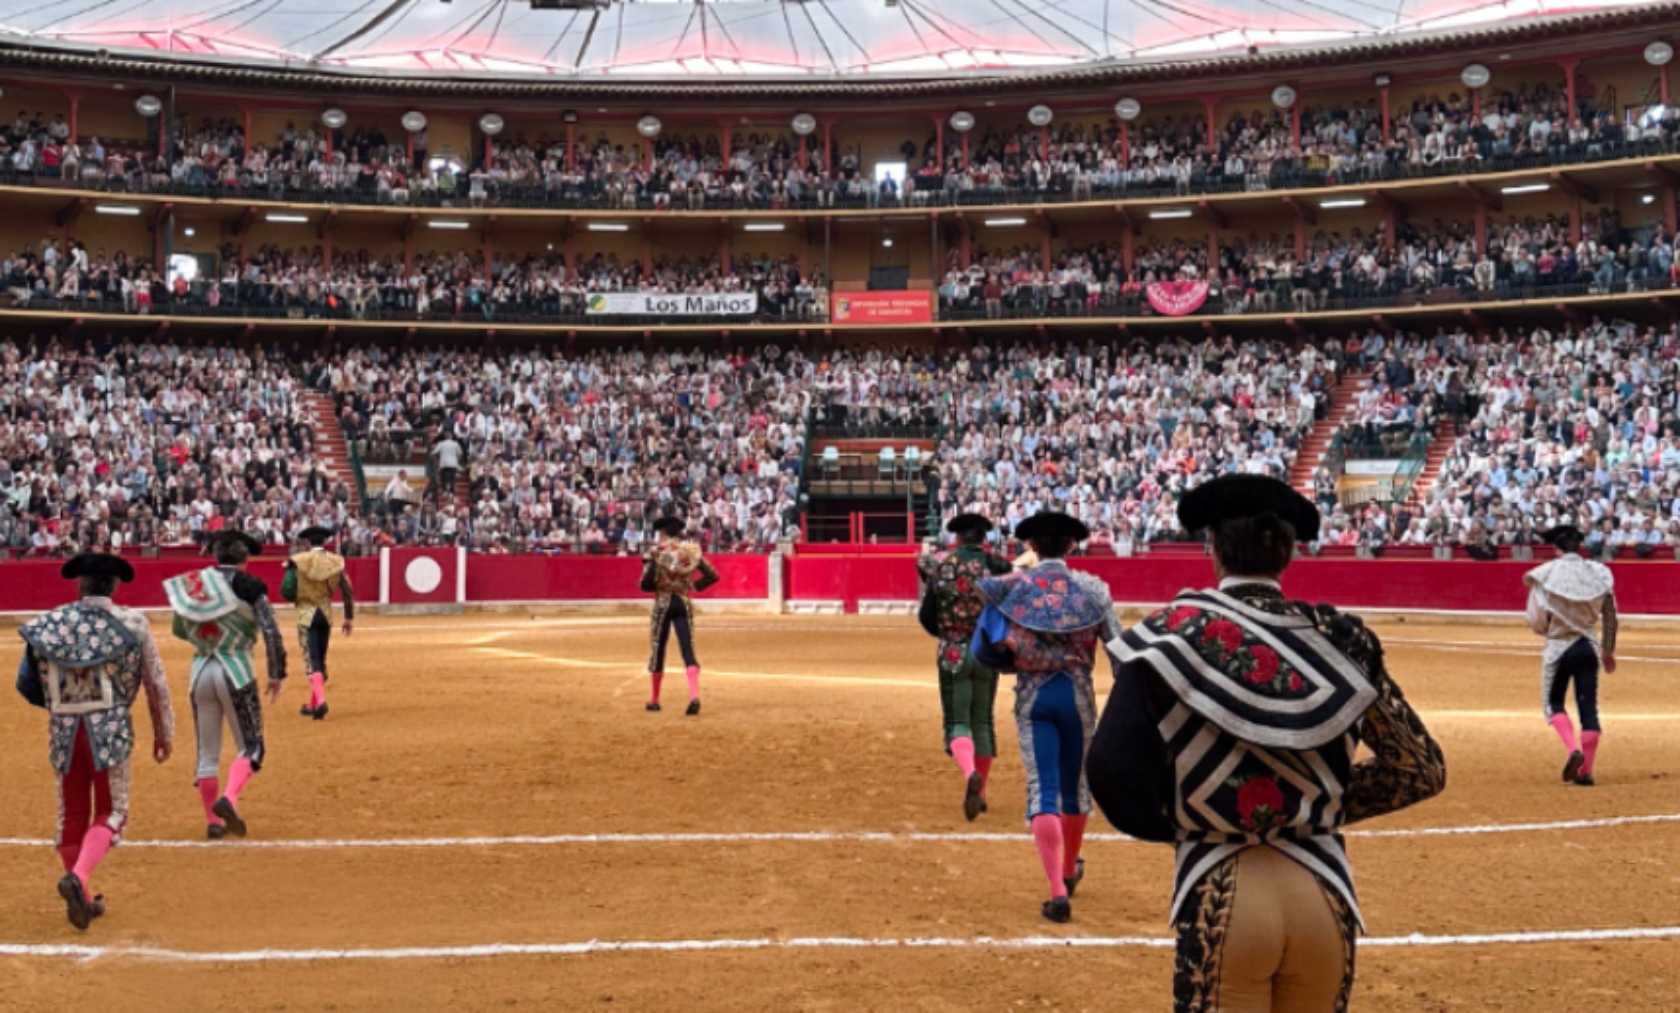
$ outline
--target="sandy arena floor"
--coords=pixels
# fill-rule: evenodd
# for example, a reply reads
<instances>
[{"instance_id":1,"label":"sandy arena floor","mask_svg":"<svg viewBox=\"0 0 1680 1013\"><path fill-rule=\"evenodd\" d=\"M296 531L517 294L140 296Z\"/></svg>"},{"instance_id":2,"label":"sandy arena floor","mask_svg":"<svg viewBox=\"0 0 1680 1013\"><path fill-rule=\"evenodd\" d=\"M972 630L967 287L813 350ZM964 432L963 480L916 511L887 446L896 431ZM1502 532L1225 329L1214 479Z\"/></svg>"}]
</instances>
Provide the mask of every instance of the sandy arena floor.
<instances>
[{"instance_id":1,"label":"sandy arena floor","mask_svg":"<svg viewBox=\"0 0 1680 1013\"><path fill-rule=\"evenodd\" d=\"M254 834L247 845L205 844L193 768L185 650L165 642L181 741L169 765L139 764L130 836L97 877L112 912L83 935L68 927L54 885L61 872L48 842L55 810L42 715L9 694L0 719L0 1008L255 1009L581 1008L783 1010L1034 1008L1160 1010L1169 1007L1171 950L1163 948L1170 855L1164 847L1095 839L1071 926L1040 920L1041 875L1021 822L1023 787L1006 691L999 701L1003 746L988 815L972 826L961 819L959 776L940 751L931 644L909 618L702 616L699 647L707 666L704 715L685 719L681 671L668 680L665 712L644 714L645 618L556 618L507 615L368 619L332 652L331 717L317 724L295 714L307 688L299 678L269 717L269 762L243 800ZM1447 750L1451 781L1444 797L1364 827L1351 844L1370 929L1354 1000L1360 1010L1676 1010L1680 1002L1680 628L1631 628L1601 698L1607 726L1595 790L1560 785L1561 750L1538 714L1537 643L1518 626L1413 623L1382 623L1391 666Z\"/></svg>"}]
</instances>

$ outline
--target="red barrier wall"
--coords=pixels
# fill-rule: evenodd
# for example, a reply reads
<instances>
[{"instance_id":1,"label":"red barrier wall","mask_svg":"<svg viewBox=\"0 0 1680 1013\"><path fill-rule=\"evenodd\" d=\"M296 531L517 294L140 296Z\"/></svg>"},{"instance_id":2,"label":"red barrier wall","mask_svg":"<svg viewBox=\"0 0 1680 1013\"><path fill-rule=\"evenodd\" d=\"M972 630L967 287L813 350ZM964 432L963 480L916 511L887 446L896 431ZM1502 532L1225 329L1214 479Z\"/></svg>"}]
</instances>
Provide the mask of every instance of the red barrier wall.
<instances>
[{"instance_id":1,"label":"red barrier wall","mask_svg":"<svg viewBox=\"0 0 1680 1013\"><path fill-rule=\"evenodd\" d=\"M62 559L14 560L0 565L0 611L23 612L46 610L75 599L76 583L59 577ZM129 559L136 572L135 582L119 585L114 599L118 604L138 608L161 608L167 605L161 582L182 573L212 564L208 556L187 557ZM379 587L377 557L360 557L347 560L347 571L359 602L377 603ZM252 561L248 570L268 584L271 600L278 602L285 559L278 557L263 557Z\"/></svg>"},{"instance_id":2,"label":"red barrier wall","mask_svg":"<svg viewBox=\"0 0 1680 1013\"><path fill-rule=\"evenodd\" d=\"M1352 608L1393 608L1522 611L1526 598L1520 576L1536 563L1503 561L1366 560L1305 558L1291 565L1284 578L1284 589L1294 597ZM903 557L833 556L794 557L788 561L787 599L844 601L851 610L859 599L909 600L916 596L915 560ZM1213 579L1212 559L1200 553L1163 553L1137 557L1078 558L1073 565L1103 577L1118 602L1166 602L1183 588L1207 586ZM1627 613L1680 614L1680 593L1675 589L1680 567L1676 562L1613 562L1619 607Z\"/></svg>"},{"instance_id":3,"label":"red barrier wall","mask_svg":"<svg viewBox=\"0 0 1680 1013\"><path fill-rule=\"evenodd\" d=\"M917 598L919 588L915 557L904 555L821 555L795 556L787 561L785 575L786 599L794 600L844 601L847 611L855 611L858 599L903 600Z\"/></svg>"},{"instance_id":4,"label":"red barrier wall","mask_svg":"<svg viewBox=\"0 0 1680 1013\"><path fill-rule=\"evenodd\" d=\"M1521 611L1526 597L1519 578L1533 563L1388 559L1375 560L1310 558L1297 561L1285 575L1285 590L1295 597L1353 608L1395 608ZM634 557L471 555L468 562L467 601L591 601L639 598L640 560ZM914 558L904 554L795 555L784 562L784 588L788 600L842 601L851 611L859 600L913 600L918 589ZM1206 586L1212 579L1211 559L1199 553L1165 552L1130 558L1103 557L1075 559L1076 566L1104 577L1118 602L1165 602L1183 588ZM1627 613L1680 614L1680 565L1675 562L1613 562L1620 608ZM74 584L58 578L60 560L24 560L0 564L0 611L25 612L49 609L74 597ZM769 593L768 556L722 555L711 558L722 579L705 597L742 600L765 599ZM162 580L207 564L206 557L134 559L137 581L118 588L117 602L136 607L164 607ZM359 600L372 603L378 599L378 560L372 557L349 559L349 573ZM252 562L251 571L268 583L276 600L284 560L269 556Z\"/></svg>"},{"instance_id":5,"label":"red barrier wall","mask_svg":"<svg viewBox=\"0 0 1680 1013\"><path fill-rule=\"evenodd\" d=\"M522 601L579 601L646 598L639 586L642 564L639 557L570 555L528 556L473 555L468 556L466 595L467 602ZM705 593L704 598L731 599L766 599L769 594L768 556L753 555L720 555L707 557L719 574L720 582Z\"/></svg>"}]
</instances>

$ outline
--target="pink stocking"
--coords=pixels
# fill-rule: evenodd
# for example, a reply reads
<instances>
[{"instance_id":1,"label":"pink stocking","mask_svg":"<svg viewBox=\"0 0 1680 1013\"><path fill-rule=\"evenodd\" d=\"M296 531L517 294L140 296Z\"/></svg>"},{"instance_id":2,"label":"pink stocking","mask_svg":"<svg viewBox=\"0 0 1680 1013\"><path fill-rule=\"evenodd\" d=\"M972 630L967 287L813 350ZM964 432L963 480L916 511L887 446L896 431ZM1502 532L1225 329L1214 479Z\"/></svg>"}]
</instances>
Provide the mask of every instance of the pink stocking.
<instances>
[{"instance_id":1,"label":"pink stocking","mask_svg":"<svg viewBox=\"0 0 1680 1013\"><path fill-rule=\"evenodd\" d=\"M1578 750L1578 746L1574 728L1571 720L1568 714L1561 711L1550 717L1550 723L1556 732L1567 752L1572 753Z\"/></svg>"},{"instance_id":2,"label":"pink stocking","mask_svg":"<svg viewBox=\"0 0 1680 1013\"><path fill-rule=\"evenodd\" d=\"M1063 877L1063 848L1062 819L1058 814L1042 813L1031 818L1031 826L1034 840L1050 885L1052 898L1065 897L1067 892Z\"/></svg>"},{"instance_id":3,"label":"pink stocking","mask_svg":"<svg viewBox=\"0 0 1680 1013\"><path fill-rule=\"evenodd\" d=\"M220 789L216 777L198 779L197 784L208 825L223 825L223 820L214 814L213 809L214 804L220 796Z\"/></svg>"},{"instance_id":4,"label":"pink stocking","mask_svg":"<svg viewBox=\"0 0 1680 1013\"><path fill-rule=\"evenodd\" d=\"M976 772L976 759L974 753L974 744L972 738L967 736L960 736L952 739L950 746L952 756L963 775L965 779Z\"/></svg>"},{"instance_id":5,"label":"pink stocking","mask_svg":"<svg viewBox=\"0 0 1680 1013\"><path fill-rule=\"evenodd\" d=\"M311 709L317 709L326 702L325 683L325 675L320 672L313 672L308 675L311 689L310 704Z\"/></svg>"},{"instance_id":6,"label":"pink stocking","mask_svg":"<svg viewBox=\"0 0 1680 1013\"><path fill-rule=\"evenodd\" d=\"M1591 775L1593 771L1601 733L1595 730L1586 730L1581 733L1581 744L1585 759L1580 768L1580 773L1584 775Z\"/></svg>"},{"instance_id":7,"label":"pink stocking","mask_svg":"<svg viewBox=\"0 0 1680 1013\"><path fill-rule=\"evenodd\" d=\"M650 703L658 703L659 701L663 677L663 672L649 672L651 688Z\"/></svg>"},{"instance_id":8,"label":"pink stocking","mask_svg":"<svg viewBox=\"0 0 1680 1013\"><path fill-rule=\"evenodd\" d=\"M90 829L84 839L78 859L71 871L79 878L87 895L92 898L91 875L112 847L114 834L108 826L100 825Z\"/></svg>"},{"instance_id":9,"label":"pink stocking","mask_svg":"<svg viewBox=\"0 0 1680 1013\"><path fill-rule=\"evenodd\" d=\"M1064 842L1064 854L1063 863L1064 873L1070 875L1075 872L1088 819L1088 815L1065 815L1061 817Z\"/></svg>"},{"instance_id":10,"label":"pink stocking","mask_svg":"<svg viewBox=\"0 0 1680 1013\"><path fill-rule=\"evenodd\" d=\"M247 757L241 756L234 761L230 768L227 788L225 796L231 804L237 806L240 793L251 778L253 771L251 762Z\"/></svg>"},{"instance_id":11,"label":"pink stocking","mask_svg":"<svg viewBox=\"0 0 1680 1013\"><path fill-rule=\"evenodd\" d=\"M700 666L688 666L685 671L689 697L691 701L699 699L699 683L701 671Z\"/></svg>"}]
</instances>

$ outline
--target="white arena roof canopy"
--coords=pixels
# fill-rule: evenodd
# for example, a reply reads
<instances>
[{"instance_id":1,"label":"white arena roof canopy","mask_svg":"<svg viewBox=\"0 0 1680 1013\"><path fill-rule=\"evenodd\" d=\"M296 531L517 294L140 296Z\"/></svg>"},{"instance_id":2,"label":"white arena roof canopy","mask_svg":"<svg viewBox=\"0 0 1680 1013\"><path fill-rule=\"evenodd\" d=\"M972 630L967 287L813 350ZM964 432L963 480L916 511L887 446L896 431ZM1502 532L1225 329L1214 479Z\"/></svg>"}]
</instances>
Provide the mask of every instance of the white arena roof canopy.
<instances>
[{"instance_id":1,"label":"white arena roof canopy","mask_svg":"<svg viewBox=\"0 0 1680 1013\"><path fill-rule=\"evenodd\" d=\"M1563 13L1658 5L1613 0L1049 0L537 0L443 0L0 0L0 43L285 67L427 76L625 79L810 79L1006 73L1012 70L1110 62L1165 60L1299 46L1323 46L1415 32L1442 32Z\"/></svg>"}]
</instances>

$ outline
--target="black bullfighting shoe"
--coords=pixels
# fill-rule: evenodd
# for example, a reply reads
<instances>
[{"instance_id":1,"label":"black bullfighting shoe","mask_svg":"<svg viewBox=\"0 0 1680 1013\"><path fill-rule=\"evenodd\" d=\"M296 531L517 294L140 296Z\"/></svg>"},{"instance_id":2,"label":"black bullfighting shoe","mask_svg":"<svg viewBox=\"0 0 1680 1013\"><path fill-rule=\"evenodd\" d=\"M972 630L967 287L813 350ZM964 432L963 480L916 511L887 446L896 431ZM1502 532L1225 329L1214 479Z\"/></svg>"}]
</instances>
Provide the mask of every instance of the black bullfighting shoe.
<instances>
[{"instance_id":1,"label":"black bullfighting shoe","mask_svg":"<svg viewBox=\"0 0 1680 1013\"><path fill-rule=\"evenodd\" d=\"M1566 783L1575 781L1585 760L1584 753L1579 750L1575 750L1570 753L1562 772L1562 780Z\"/></svg>"},{"instance_id":2,"label":"black bullfighting shoe","mask_svg":"<svg viewBox=\"0 0 1680 1013\"><path fill-rule=\"evenodd\" d=\"M91 904L85 895L84 887L79 878L73 871L65 874L58 883L58 893L65 901L68 921L79 931L86 931L93 916Z\"/></svg>"},{"instance_id":3,"label":"black bullfighting shoe","mask_svg":"<svg viewBox=\"0 0 1680 1013\"><path fill-rule=\"evenodd\" d=\"M1071 898L1075 893L1078 886L1084 877L1085 873L1085 860L1081 858L1076 860L1075 870L1073 876L1064 878L1064 883L1067 889L1068 897Z\"/></svg>"},{"instance_id":4,"label":"black bullfighting shoe","mask_svg":"<svg viewBox=\"0 0 1680 1013\"><path fill-rule=\"evenodd\" d=\"M225 832L237 838L247 837L248 827L229 800L224 797L217 800L212 807L212 811L225 822L226 828Z\"/></svg>"},{"instance_id":5,"label":"black bullfighting shoe","mask_svg":"<svg viewBox=\"0 0 1680 1013\"><path fill-rule=\"evenodd\" d=\"M701 708L701 701L697 698L690 701L685 712L685 716L695 716L699 715Z\"/></svg>"},{"instance_id":6,"label":"black bullfighting shoe","mask_svg":"<svg viewBox=\"0 0 1680 1013\"><path fill-rule=\"evenodd\" d=\"M88 903L88 911L90 920L95 920L103 916L106 911L106 905L104 897L100 894L91 899Z\"/></svg>"},{"instance_id":7,"label":"black bullfighting shoe","mask_svg":"<svg viewBox=\"0 0 1680 1013\"><path fill-rule=\"evenodd\" d=\"M967 780L963 808L966 821L973 822L986 807L982 795L982 781L981 776L977 771L970 774Z\"/></svg>"},{"instance_id":8,"label":"black bullfighting shoe","mask_svg":"<svg viewBox=\"0 0 1680 1013\"><path fill-rule=\"evenodd\" d=\"M651 701L645 704L645 710L649 712L660 712L662 708L660 703L655 701Z\"/></svg>"},{"instance_id":9,"label":"black bullfighting shoe","mask_svg":"<svg viewBox=\"0 0 1680 1013\"><path fill-rule=\"evenodd\" d=\"M312 718L316 721L321 721L328 715L329 706L325 701L319 707L314 710Z\"/></svg>"},{"instance_id":10,"label":"black bullfighting shoe","mask_svg":"<svg viewBox=\"0 0 1680 1013\"><path fill-rule=\"evenodd\" d=\"M299 712L301 716L312 718L315 716L315 709L306 704L301 706Z\"/></svg>"},{"instance_id":11,"label":"black bullfighting shoe","mask_svg":"<svg viewBox=\"0 0 1680 1013\"><path fill-rule=\"evenodd\" d=\"M218 841L224 839L227 834L226 826L221 824L212 824L207 825L206 838L211 841Z\"/></svg>"},{"instance_id":12,"label":"black bullfighting shoe","mask_svg":"<svg viewBox=\"0 0 1680 1013\"><path fill-rule=\"evenodd\" d=\"M1071 919L1071 905L1068 897L1050 899L1044 903L1042 909L1043 918L1056 923L1068 923Z\"/></svg>"},{"instance_id":13,"label":"black bullfighting shoe","mask_svg":"<svg viewBox=\"0 0 1680 1013\"><path fill-rule=\"evenodd\" d=\"M1589 787L1596 785L1593 775L1589 773L1578 773L1574 779L1574 785Z\"/></svg>"}]
</instances>

